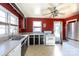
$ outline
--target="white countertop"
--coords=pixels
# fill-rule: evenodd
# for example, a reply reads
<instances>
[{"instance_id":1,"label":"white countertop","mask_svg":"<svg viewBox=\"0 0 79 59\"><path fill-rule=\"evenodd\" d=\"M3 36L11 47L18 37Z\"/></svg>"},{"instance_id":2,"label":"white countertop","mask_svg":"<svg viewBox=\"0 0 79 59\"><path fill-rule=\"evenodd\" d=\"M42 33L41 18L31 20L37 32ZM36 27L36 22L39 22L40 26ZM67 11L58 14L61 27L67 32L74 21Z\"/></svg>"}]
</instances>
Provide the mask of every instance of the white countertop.
<instances>
[{"instance_id":1,"label":"white countertop","mask_svg":"<svg viewBox=\"0 0 79 59\"><path fill-rule=\"evenodd\" d=\"M38 32L29 32L27 33L19 33L25 35L27 34L30 35L44 35L46 33Z\"/></svg>"},{"instance_id":2,"label":"white countertop","mask_svg":"<svg viewBox=\"0 0 79 59\"><path fill-rule=\"evenodd\" d=\"M15 48L16 48L16 45L17 47L20 43L20 41L10 40L7 41L2 44L0 44L0 55L3 56L7 55L7 54Z\"/></svg>"},{"instance_id":3,"label":"white countertop","mask_svg":"<svg viewBox=\"0 0 79 59\"><path fill-rule=\"evenodd\" d=\"M11 51L19 45L28 35L24 35L22 36L26 36L20 40L8 40L0 44L0 54L1 56L5 56Z\"/></svg>"},{"instance_id":4,"label":"white countertop","mask_svg":"<svg viewBox=\"0 0 79 59\"><path fill-rule=\"evenodd\" d=\"M31 34L37 35L36 34L42 35L40 34L46 34L44 33L35 33L31 32L33 33L25 33L20 35L25 36L25 37L20 40L8 40L2 43L0 43L0 56L5 56L6 55L18 46L25 38Z\"/></svg>"}]
</instances>

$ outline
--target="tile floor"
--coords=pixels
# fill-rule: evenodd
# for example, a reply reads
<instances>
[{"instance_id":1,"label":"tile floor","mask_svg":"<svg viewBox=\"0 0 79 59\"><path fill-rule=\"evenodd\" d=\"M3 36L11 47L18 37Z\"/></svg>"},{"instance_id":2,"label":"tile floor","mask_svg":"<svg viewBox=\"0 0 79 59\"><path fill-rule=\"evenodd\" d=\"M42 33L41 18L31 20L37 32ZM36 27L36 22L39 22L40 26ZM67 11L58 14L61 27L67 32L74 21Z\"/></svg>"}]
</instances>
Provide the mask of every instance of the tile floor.
<instances>
[{"instance_id":1,"label":"tile floor","mask_svg":"<svg viewBox=\"0 0 79 59\"><path fill-rule=\"evenodd\" d=\"M64 42L62 46L61 45L57 45L57 47L58 47L60 52L62 56L79 56L79 48L75 45L77 44L74 40L73 42L67 41L69 42ZM79 42L78 41L78 43L79 43ZM71 45L71 43L72 43L72 44Z\"/></svg>"},{"instance_id":2,"label":"tile floor","mask_svg":"<svg viewBox=\"0 0 79 59\"><path fill-rule=\"evenodd\" d=\"M40 45L34 45L32 46L33 45L29 46L27 50L25 55L28 56L50 56L54 55L54 46L50 46Z\"/></svg>"},{"instance_id":3,"label":"tile floor","mask_svg":"<svg viewBox=\"0 0 79 59\"><path fill-rule=\"evenodd\" d=\"M79 56L79 47L78 49L79 46L77 45L76 47L76 43L77 44L79 44L79 42L75 43L77 42L72 41L74 42L68 41L66 42L64 42L63 45L57 44L55 46L51 46L41 45L37 45L29 46L27 49L25 56ZM75 44L70 44L73 43Z\"/></svg>"}]
</instances>

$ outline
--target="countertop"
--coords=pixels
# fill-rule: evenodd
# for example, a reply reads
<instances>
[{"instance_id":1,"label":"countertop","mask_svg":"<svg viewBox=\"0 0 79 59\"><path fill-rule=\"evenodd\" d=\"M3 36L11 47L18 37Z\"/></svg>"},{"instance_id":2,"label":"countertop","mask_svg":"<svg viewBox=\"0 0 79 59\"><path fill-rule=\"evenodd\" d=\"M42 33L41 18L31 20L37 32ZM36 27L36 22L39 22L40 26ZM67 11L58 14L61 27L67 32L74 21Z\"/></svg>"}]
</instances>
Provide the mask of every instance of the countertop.
<instances>
[{"instance_id":1,"label":"countertop","mask_svg":"<svg viewBox=\"0 0 79 59\"><path fill-rule=\"evenodd\" d=\"M33 35L37 34L40 35L41 34L45 34L43 33L35 33L31 32L33 33L22 33L19 35L26 36L20 40L7 40L3 42L0 43L0 56L5 56L18 46L25 38L31 34L35 34Z\"/></svg>"},{"instance_id":2,"label":"countertop","mask_svg":"<svg viewBox=\"0 0 79 59\"><path fill-rule=\"evenodd\" d=\"M36 32L29 32L27 33L19 33L22 35L23 34L24 35L28 34L29 36L30 34L35 35L35 34L38 35L36 34L41 35L46 33Z\"/></svg>"},{"instance_id":3,"label":"countertop","mask_svg":"<svg viewBox=\"0 0 79 59\"><path fill-rule=\"evenodd\" d=\"M52 35L50 34L55 35L53 33L49 33L39 32L29 32L25 33L20 33L20 35L26 35L24 34L33 35Z\"/></svg>"},{"instance_id":4,"label":"countertop","mask_svg":"<svg viewBox=\"0 0 79 59\"><path fill-rule=\"evenodd\" d=\"M21 36L26 36L20 40L6 40L5 42L1 43L0 44L0 56L5 56L18 46L20 43L21 45L21 42L29 35L27 34L28 35L23 35Z\"/></svg>"}]
</instances>

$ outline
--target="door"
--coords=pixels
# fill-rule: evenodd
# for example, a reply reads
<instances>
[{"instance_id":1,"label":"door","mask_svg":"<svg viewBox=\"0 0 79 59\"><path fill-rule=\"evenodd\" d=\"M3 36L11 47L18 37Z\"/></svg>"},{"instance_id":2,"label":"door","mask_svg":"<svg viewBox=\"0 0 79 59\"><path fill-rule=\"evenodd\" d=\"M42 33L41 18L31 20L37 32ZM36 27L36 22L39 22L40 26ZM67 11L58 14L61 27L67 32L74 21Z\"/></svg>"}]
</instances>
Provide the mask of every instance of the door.
<instances>
[{"instance_id":1,"label":"door","mask_svg":"<svg viewBox=\"0 0 79 59\"><path fill-rule=\"evenodd\" d=\"M54 31L55 39L55 43L62 43L61 36L62 38L62 33L61 35L62 31L62 22L60 21L55 21L54 24Z\"/></svg>"},{"instance_id":2,"label":"door","mask_svg":"<svg viewBox=\"0 0 79 59\"><path fill-rule=\"evenodd\" d=\"M68 31L68 36L66 36L70 39L76 39L76 33L77 29L76 26L76 22L72 22L68 24L68 28L67 33Z\"/></svg>"}]
</instances>

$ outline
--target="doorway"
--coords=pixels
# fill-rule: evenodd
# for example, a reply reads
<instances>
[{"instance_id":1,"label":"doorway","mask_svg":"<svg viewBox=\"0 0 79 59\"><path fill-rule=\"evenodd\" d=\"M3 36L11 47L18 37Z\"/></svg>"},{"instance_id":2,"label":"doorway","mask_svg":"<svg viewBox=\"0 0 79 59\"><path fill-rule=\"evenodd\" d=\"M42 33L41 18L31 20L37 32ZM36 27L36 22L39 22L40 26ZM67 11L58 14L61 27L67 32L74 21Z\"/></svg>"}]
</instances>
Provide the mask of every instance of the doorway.
<instances>
[{"instance_id":1,"label":"doorway","mask_svg":"<svg viewBox=\"0 0 79 59\"><path fill-rule=\"evenodd\" d=\"M60 21L54 21L54 31L55 39L55 43L58 44L62 43L62 38L61 40L62 36L62 22Z\"/></svg>"}]
</instances>

